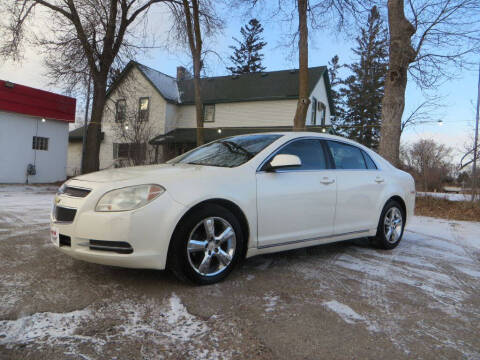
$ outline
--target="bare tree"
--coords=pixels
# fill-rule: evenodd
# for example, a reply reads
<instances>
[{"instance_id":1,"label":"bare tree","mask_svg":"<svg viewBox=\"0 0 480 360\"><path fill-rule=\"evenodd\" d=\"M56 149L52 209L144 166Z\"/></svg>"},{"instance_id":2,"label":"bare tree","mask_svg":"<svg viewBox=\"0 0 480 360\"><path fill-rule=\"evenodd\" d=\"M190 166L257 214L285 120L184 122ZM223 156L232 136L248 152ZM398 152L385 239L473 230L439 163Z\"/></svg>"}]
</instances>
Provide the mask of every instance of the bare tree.
<instances>
[{"instance_id":1,"label":"bare tree","mask_svg":"<svg viewBox=\"0 0 480 360\"><path fill-rule=\"evenodd\" d=\"M407 167L407 170L410 170L416 178L418 183L422 184L423 190L426 191L440 188L443 182L448 180L454 168L451 163L450 158L452 149L442 144L437 143L433 140L429 139L422 139L412 145L405 148L402 152L402 160Z\"/></svg>"},{"instance_id":2,"label":"bare tree","mask_svg":"<svg viewBox=\"0 0 480 360\"><path fill-rule=\"evenodd\" d=\"M444 100L444 96L433 95L435 96L428 96L412 110L402 119L401 128L401 134L407 128L413 127L420 124L439 122L443 118L441 111L446 106Z\"/></svg>"},{"instance_id":3,"label":"bare tree","mask_svg":"<svg viewBox=\"0 0 480 360\"><path fill-rule=\"evenodd\" d=\"M197 132L197 145L201 145L204 143L203 120L203 103L201 93L201 72L204 65L204 57L205 55L203 38L212 36L217 32L222 29L222 22L215 12L215 8L212 1L208 0L181 0L181 4L175 3L169 4L175 19L173 31L173 37L188 46L193 65L194 96Z\"/></svg>"},{"instance_id":4,"label":"bare tree","mask_svg":"<svg viewBox=\"0 0 480 360\"><path fill-rule=\"evenodd\" d=\"M157 135L151 122L140 119L137 112L133 111L129 111L122 122L115 127L115 145L114 152L118 156L115 160L115 166L119 167L144 165L156 163L158 158L158 150L148 143Z\"/></svg>"},{"instance_id":5,"label":"bare tree","mask_svg":"<svg viewBox=\"0 0 480 360\"><path fill-rule=\"evenodd\" d=\"M476 0L406 0L388 0L387 5L390 35L389 56L389 65L382 108L382 125L379 151L381 155L394 164L399 164L399 148L408 72L421 88L426 88L434 87L442 81L452 76L446 65L455 65L456 68L468 65L468 55L478 52L480 48L480 3Z\"/></svg>"},{"instance_id":6,"label":"bare tree","mask_svg":"<svg viewBox=\"0 0 480 360\"><path fill-rule=\"evenodd\" d=\"M1 12L9 20L1 26L0 56L17 60L21 56L22 44L26 41L38 45L51 56L46 57L51 77L73 85L80 79L84 79L86 74L91 75L93 84L93 99L91 121L88 127L87 146L83 172L95 171L99 169L99 159L101 124L106 98L107 80L112 66L122 54L127 56L137 49L129 40L133 38L135 28L145 20L145 15L155 3L171 3L176 0L18 0L13 2L9 0L0 0ZM48 17L50 26L50 35L40 38L34 34L35 10L45 11Z\"/></svg>"}]
</instances>

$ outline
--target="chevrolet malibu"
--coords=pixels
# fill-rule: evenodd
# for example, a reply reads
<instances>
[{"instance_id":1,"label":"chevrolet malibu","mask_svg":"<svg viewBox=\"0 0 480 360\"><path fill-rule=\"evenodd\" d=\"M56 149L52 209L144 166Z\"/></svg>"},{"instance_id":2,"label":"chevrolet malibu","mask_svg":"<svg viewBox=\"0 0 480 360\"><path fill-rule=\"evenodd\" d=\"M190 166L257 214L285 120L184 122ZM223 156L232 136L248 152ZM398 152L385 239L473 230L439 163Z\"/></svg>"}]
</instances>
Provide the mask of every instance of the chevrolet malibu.
<instances>
[{"instance_id":1,"label":"chevrolet malibu","mask_svg":"<svg viewBox=\"0 0 480 360\"><path fill-rule=\"evenodd\" d=\"M413 177L395 167L371 150L350 140L330 135L304 132L253 134L226 138L199 147L164 164L102 171L73 178L61 186L56 196L51 217L51 239L59 250L77 259L101 264L135 268L170 269L179 277L200 284L210 284L224 279L242 259L257 255L369 236L382 249L392 249L399 245L407 219L413 215L415 191Z\"/></svg>"}]
</instances>

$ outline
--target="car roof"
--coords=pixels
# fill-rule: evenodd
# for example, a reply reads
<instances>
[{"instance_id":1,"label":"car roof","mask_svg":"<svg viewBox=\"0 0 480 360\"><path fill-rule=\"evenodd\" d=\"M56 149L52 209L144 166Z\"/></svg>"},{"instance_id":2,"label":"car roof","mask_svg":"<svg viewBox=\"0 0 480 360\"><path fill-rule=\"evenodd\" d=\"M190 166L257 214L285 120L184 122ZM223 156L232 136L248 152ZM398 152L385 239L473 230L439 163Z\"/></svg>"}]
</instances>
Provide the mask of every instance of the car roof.
<instances>
[{"instance_id":1,"label":"car roof","mask_svg":"<svg viewBox=\"0 0 480 360\"><path fill-rule=\"evenodd\" d=\"M281 132L264 132L254 133L242 135L236 135L239 136L264 135L282 135L282 138L288 140L296 138L307 137L316 137L324 139L337 140L359 146L363 148L368 149L368 148L359 143L349 139L341 136L333 135L327 133L323 133L308 131L294 131L288 132L285 131Z\"/></svg>"}]
</instances>

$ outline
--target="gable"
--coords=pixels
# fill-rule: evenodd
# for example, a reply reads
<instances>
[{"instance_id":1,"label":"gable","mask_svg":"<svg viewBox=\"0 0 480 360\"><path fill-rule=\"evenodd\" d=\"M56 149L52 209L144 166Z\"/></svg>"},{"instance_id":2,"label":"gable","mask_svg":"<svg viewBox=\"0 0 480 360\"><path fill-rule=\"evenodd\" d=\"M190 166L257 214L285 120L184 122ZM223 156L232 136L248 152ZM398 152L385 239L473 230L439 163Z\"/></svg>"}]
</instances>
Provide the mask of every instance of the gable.
<instances>
[{"instance_id":1,"label":"gable","mask_svg":"<svg viewBox=\"0 0 480 360\"><path fill-rule=\"evenodd\" d=\"M172 77L150 68L134 61L130 61L115 81L110 87L107 92L107 98L114 92L132 70L136 68L153 88L168 102L173 103L178 103L178 89L176 79Z\"/></svg>"}]
</instances>

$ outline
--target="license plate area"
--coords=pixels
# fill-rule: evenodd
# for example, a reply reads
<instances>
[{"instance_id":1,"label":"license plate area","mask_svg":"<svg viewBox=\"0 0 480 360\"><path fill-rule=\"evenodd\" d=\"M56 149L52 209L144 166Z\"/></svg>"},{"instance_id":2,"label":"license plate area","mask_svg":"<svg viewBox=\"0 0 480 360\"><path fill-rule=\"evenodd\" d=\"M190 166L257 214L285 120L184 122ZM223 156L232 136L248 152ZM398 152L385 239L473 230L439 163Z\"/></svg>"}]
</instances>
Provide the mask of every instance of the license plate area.
<instances>
[{"instance_id":1,"label":"license plate area","mask_svg":"<svg viewBox=\"0 0 480 360\"><path fill-rule=\"evenodd\" d=\"M50 230L50 235L52 243L59 247L60 245L59 237L60 239L58 228L52 226Z\"/></svg>"}]
</instances>

